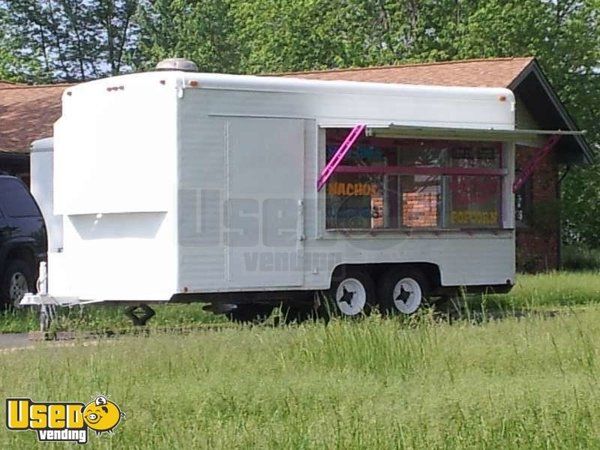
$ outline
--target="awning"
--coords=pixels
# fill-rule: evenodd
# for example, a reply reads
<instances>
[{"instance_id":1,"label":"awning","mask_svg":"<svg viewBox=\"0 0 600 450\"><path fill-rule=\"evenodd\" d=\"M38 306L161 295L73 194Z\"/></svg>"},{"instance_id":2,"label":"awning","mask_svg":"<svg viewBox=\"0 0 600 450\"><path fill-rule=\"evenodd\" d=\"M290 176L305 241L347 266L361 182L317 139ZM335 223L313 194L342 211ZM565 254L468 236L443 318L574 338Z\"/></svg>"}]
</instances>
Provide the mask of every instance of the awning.
<instances>
[{"instance_id":1,"label":"awning","mask_svg":"<svg viewBox=\"0 0 600 450\"><path fill-rule=\"evenodd\" d=\"M392 123L387 126L367 126L366 131L366 136L393 138L442 138L472 140L493 141L530 142L539 136L548 135L546 136L565 135L571 136L585 134L585 131L545 130L540 130L518 129L513 130L501 129L485 129L463 128L409 126L405 125L397 125Z\"/></svg>"},{"instance_id":2,"label":"awning","mask_svg":"<svg viewBox=\"0 0 600 450\"><path fill-rule=\"evenodd\" d=\"M366 127L366 135L374 137L401 138L439 138L486 141L517 142L526 146L536 147L536 151L530 161L528 161L516 176L513 185L513 192L517 192L524 185L546 156L552 152L562 136L582 136L586 131L544 130L520 129L509 130L489 129L455 128L429 127L419 127L392 124L386 127ZM544 146L538 147L536 138L540 136L549 136Z\"/></svg>"},{"instance_id":3,"label":"awning","mask_svg":"<svg viewBox=\"0 0 600 450\"><path fill-rule=\"evenodd\" d=\"M530 162L525 166L517 176L513 185L513 192L519 190L529 178L546 155L552 151L562 136L584 135L585 131L546 130L508 129L487 129L432 127L397 125L392 123L388 125L372 125L358 124L353 127L342 144L322 170L317 181L317 192L323 187L340 166L345 156L363 133L371 137L396 138L406 138L453 139L504 142L514 142L525 143L533 141L539 136L549 136L545 145L537 150ZM400 172L407 171L407 167L395 167L390 169ZM342 166L342 170L349 169Z\"/></svg>"}]
</instances>

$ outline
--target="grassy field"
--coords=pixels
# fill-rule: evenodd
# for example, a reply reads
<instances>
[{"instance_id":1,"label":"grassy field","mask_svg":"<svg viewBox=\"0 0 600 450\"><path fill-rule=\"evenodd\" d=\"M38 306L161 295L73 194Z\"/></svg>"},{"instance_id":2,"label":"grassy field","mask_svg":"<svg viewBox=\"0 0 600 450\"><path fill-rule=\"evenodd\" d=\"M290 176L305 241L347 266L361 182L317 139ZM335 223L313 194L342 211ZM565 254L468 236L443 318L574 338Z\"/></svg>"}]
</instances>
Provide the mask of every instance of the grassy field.
<instances>
[{"instance_id":1,"label":"grassy field","mask_svg":"<svg viewBox=\"0 0 600 450\"><path fill-rule=\"evenodd\" d=\"M565 273L557 272L543 275L520 275L516 286L509 294L493 296L472 296L459 301L459 313L463 316L467 311L480 312L501 312L507 314L520 314L535 311L600 303L600 275L591 272ZM87 306L83 308L63 308L59 310L59 318L53 326L55 330L93 330L97 331L118 330L126 330L131 328L130 321L123 315L123 308L111 306ZM216 316L202 310L202 305L193 304L189 305L160 305L155 307L157 314L149 323L149 328L180 327L192 327L199 324L227 322L222 316ZM38 329L37 312L29 310L0 312L0 333L25 332Z\"/></svg>"},{"instance_id":2,"label":"grassy field","mask_svg":"<svg viewBox=\"0 0 600 450\"><path fill-rule=\"evenodd\" d=\"M600 348L600 283L596 274L558 274L521 278L519 287L509 296L470 299L460 307L462 320L448 321L428 310L408 320L384 319L376 315L360 321L340 321L284 327L241 327L176 334L156 331L145 337L128 337L60 346L46 343L35 349L0 353L0 397L26 396L39 400L89 401L94 394L107 393L128 415L112 436L90 436L90 446L97 448L523 448L600 448ZM0 431L0 448L31 448L35 443L34 433ZM105 312L97 312L99 322L106 324ZM175 315L167 321L178 323Z\"/></svg>"}]
</instances>

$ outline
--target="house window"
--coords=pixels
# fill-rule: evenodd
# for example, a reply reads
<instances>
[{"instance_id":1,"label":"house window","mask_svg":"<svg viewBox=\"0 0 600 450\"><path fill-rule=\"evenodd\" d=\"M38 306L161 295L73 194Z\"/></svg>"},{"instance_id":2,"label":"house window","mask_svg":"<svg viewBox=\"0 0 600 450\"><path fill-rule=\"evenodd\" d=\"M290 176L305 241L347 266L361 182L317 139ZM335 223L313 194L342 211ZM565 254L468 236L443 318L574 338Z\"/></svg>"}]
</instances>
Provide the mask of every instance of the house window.
<instances>
[{"instance_id":1,"label":"house window","mask_svg":"<svg viewBox=\"0 0 600 450\"><path fill-rule=\"evenodd\" d=\"M326 229L441 229L472 228L499 228L501 223L502 176L501 145L497 143L363 137L355 143L326 185ZM326 129L327 160L331 158L347 134L348 129Z\"/></svg>"}]
</instances>

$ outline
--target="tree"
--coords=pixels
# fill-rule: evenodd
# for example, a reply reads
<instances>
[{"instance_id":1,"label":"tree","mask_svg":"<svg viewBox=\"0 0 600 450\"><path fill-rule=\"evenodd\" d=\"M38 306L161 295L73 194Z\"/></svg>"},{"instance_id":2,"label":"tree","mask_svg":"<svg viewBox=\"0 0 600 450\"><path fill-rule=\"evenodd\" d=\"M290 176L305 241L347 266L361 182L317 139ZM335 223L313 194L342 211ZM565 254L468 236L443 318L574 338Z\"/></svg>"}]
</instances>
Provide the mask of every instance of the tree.
<instances>
[{"instance_id":1,"label":"tree","mask_svg":"<svg viewBox=\"0 0 600 450\"><path fill-rule=\"evenodd\" d=\"M183 57L194 61L203 72L225 72L234 73L239 71L239 54L237 47L236 31L230 12L229 1L219 0L142 0L135 19L141 31L135 56L135 66L140 69L149 69L162 59L170 57Z\"/></svg>"},{"instance_id":2,"label":"tree","mask_svg":"<svg viewBox=\"0 0 600 450\"><path fill-rule=\"evenodd\" d=\"M17 41L21 44L16 55L23 60L28 55L33 55L43 69L43 77L67 81L79 81L103 76L109 74L116 75L122 71L126 58L126 53L133 49L135 29L131 20L137 9L138 0L87 0L83 1L71 0L0 0L0 10L5 16L5 34L9 40Z\"/></svg>"},{"instance_id":3,"label":"tree","mask_svg":"<svg viewBox=\"0 0 600 450\"><path fill-rule=\"evenodd\" d=\"M386 64L414 59L413 49L419 39L422 26L420 15L422 2L418 0L397 1L385 0L266 0L256 3L250 3L243 0L230 0L232 12L240 38L241 64L242 70L249 73L291 71Z\"/></svg>"},{"instance_id":4,"label":"tree","mask_svg":"<svg viewBox=\"0 0 600 450\"><path fill-rule=\"evenodd\" d=\"M12 36L6 33L7 21L6 13L0 9L0 80L9 81L25 82L42 79L42 69L35 55L30 51L23 51L24 46L22 42L18 37Z\"/></svg>"},{"instance_id":5,"label":"tree","mask_svg":"<svg viewBox=\"0 0 600 450\"><path fill-rule=\"evenodd\" d=\"M357 40L362 41L362 29L356 29L350 34L343 29L344 21L349 22L353 17L363 12L358 8L351 10L346 5L324 0L302 0L292 1L267 0L254 3L239 1L233 1L232 12L239 33L241 56L241 70L251 73L291 71L345 66L355 63L366 63L369 56L363 55L360 60L355 59L352 50Z\"/></svg>"}]
</instances>

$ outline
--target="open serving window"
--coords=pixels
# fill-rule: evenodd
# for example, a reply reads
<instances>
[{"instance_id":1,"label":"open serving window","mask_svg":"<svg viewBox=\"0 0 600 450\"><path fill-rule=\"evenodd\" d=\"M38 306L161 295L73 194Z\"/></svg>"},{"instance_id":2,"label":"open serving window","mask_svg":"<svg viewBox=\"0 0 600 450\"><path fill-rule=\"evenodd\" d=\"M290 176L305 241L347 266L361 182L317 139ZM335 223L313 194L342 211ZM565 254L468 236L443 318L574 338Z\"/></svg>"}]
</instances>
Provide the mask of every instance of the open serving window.
<instances>
[{"instance_id":1,"label":"open serving window","mask_svg":"<svg viewBox=\"0 0 600 450\"><path fill-rule=\"evenodd\" d=\"M360 136L348 151L341 163L331 175L326 184L326 229L392 229L497 228L501 227L502 191L501 178L508 173L502 165L502 144L497 142L470 141L364 136ZM326 150L328 163L343 143L349 129L337 128L327 128L326 133Z\"/></svg>"},{"instance_id":2,"label":"open serving window","mask_svg":"<svg viewBox=\"0 0 600 450\"><path fill-rule=\"evenodd\" d=\"M514 222L502 216L511 210L503 197L511 191L506 182L512 158L508 162L503 142L529 143L535 135L549 135L547 143L536 151L533 158L517 175L512 185L512 191L517 192L531 175L542 159L552 151L563 135L583 134L583 131L466 129L404 126L391 124L386 126L368 128L364 125L357 125L352 128L340 127L324 127L325 135L326 164L317 181L317 190L325 188L326 230L344 229L367 230L387 229L396 230L419 229L500 229Z\"/></svg>"}]
</instances>

